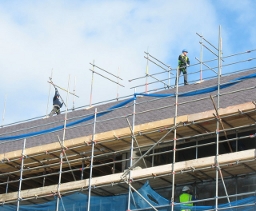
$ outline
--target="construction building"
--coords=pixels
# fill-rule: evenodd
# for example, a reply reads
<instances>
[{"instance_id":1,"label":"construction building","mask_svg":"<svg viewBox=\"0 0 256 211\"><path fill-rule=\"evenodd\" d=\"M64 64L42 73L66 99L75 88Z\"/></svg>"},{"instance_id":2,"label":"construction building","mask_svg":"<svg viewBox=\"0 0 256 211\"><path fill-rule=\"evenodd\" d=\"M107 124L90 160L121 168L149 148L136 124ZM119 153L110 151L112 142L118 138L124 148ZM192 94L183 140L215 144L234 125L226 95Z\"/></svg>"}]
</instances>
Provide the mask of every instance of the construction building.
<instances>
[{"instance_id":1,"label":"construction building","mask_svg":"<svg viewBox=\"0 0 256 211\"><path fill-rule=\"evenodd\" d=\"M227 73L221 63L221 49L219 49L219 63L216 76L199 83L190 83L190 85L173 87L173 80L168 88L154 92L134 93L134 95L120 100L93 106L89 109L80 109L70 112L64 112L60 115L45 119L38 119L5 126L0 129L0 138L1 142L0 153L0 205L0 210L181 210L179 195L183 186L190 186L197 198L196 207L191 207L190 210L256 210L256 101L256 72L254 67L242 70L236 69ZM147 192L140 191L143 186L153 189ZM86 200L80 200L80 195L86 195ZM250 50L245 53L254 52Z\"/></svg>"}]
</instances>

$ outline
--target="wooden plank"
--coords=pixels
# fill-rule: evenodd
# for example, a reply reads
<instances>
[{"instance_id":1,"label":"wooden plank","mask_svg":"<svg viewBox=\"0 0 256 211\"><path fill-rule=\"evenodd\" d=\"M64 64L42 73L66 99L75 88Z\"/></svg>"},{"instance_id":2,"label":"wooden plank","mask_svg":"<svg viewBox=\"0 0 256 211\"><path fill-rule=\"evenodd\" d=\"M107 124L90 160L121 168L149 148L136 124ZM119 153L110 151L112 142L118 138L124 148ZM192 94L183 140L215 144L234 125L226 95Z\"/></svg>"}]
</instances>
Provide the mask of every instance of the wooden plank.
<instances>
[{"instance_id":1,"label":"wooden plank","mask_svg":"<svg viewBox=\"0 0 256 211\"><path fill-rule=\"evenodd\" d=\"M136 170L132 171L132 179L149 178L154 174L158 175L171 174L172 170L172 164L168 164L166 165L158 166L149 168ZM215 164L215 155L210 157L197 159L187 161L179 162L175 163L175 172L188 169L194 168L194 169L211 166ZM231 163L237 161L248 160L255 159L256 155L256 149L248 150L237 152L219 155L218 160L220 164ZM51 186L47 186L39 188L32 189L26 190L21 191L21 197L25 199L30 197L42 195L50 195L57 191L57 185L53 185ZM96 186L106 184L110 184L117 183L121 181L121 177L123 173L114 174L98 177L92 178L91 182L92 186ZM89 179L84 180L76 181L61 184L60 191L64 192L71 190L77 190L88 187ZM17 191L12 193L2 194L0 196L0 201L1 203L17 199Z\"/></svg>"},{"instance_id":2,"label":"wooden plank","mask_svg":"<svg viewBox=\"0 0 256 211\"><path fill-rule=\"evenodd\" d=\"M233 114L238 113L238 109L242 111L246 111L250 110L255 109L255 105L251 102L248 102L246 103L233 106L230 106L226 108L220 108L219 111L219 115L229 114ZM203 119L214 118L213 113L215 113L215 110L210 110L208 111L202 112L188 115L188 120L189 122L198 121Z\"/></svg>"}]
</instances>

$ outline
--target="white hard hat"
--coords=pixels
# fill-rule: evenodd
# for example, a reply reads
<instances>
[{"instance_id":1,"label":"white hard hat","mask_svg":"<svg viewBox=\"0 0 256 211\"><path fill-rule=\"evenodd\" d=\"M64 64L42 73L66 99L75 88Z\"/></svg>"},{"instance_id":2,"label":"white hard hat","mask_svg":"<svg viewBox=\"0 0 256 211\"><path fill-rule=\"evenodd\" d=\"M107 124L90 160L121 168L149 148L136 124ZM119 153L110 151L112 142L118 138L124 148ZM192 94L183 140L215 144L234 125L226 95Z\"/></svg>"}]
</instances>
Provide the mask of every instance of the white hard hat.
<instances>
[{"instance_id":1,"label":"white hard hat","mask_svg":"<svg viewBox=\"0 0 256 211\"><path fill-rule=\"evenodd\" d=\"M182 191L187 191L191 189L187 186L184 186L182 189Z\"/></svg>"}]
</instances>

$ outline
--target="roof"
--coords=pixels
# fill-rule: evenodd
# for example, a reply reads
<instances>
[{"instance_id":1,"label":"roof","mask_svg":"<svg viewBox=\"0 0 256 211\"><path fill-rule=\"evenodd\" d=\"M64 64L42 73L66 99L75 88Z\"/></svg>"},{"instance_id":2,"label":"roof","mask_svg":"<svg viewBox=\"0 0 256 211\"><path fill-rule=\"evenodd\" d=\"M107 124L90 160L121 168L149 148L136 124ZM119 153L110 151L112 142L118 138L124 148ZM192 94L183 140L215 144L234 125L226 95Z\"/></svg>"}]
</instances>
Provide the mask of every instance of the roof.
<instances>
[{"instance_id":1,"label":"roof","mask_svg":"<svg viewBox=\"0 0 256 211\"><path fill-rule=\"evenodd\" d=\"M136 120L135 125L140 125L146 123L170 118L175 116L175 97L164 97L166 98L148 97L137 97L136 104ZM255 100L255 78L249 78L226 88L221 90L220 103L220 108L224 108L229 106L241 104ZM61 114L47 119L42 119L28 122L6 127L0 129L0 137L12 136L31 133L45 130L64 125L65 114ZM97 118L96 133L100 133L128 127L126 117L129 117L130 123L132 124L131 116L133 112L133 102L131 102L123 107L120 107L102 116ZM198 113L214 109L214 108L209 96L217 94L217 90L212 92L185 97L179 97L178 116ZM58 135L63 140L63 130L34 136L27 138L26 144L26 148L58 142ZM66 129L65 140L92 135L93 119ZM184 93L192 91L201 90L208 87L216 86L218 81L216 78L198 84L193 84L179 87L179 93ZM94 114L95 107L88 109L83 109L67 113L67 124ZM23 145L23 138L18 140L9 140L1 144L0 153L4 153L17 150L22 149ZM221 84L226 83L237 78L255 73L255 70L250 70L222 77L221 78ZM97 111L98 113L106 111L108 108L122 102L113 102L97 106ZM168 94L175 93L175 89L168 89L155 94ZM228 95L223 94L233 92L235 92ZM152 112L144 112L149 110Z\"/></svg>"}]
</instances>

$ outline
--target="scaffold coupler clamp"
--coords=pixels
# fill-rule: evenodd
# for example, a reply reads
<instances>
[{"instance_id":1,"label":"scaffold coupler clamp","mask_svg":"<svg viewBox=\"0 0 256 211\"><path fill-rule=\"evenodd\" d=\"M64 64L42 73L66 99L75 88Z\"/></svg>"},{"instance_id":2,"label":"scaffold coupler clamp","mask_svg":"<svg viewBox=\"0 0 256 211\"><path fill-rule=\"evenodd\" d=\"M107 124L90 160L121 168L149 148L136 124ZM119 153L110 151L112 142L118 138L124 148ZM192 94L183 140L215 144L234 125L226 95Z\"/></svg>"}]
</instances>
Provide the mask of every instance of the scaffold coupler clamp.
<instances>
[{"instance_id":1,"label":"scaffold coupler clamp","mask_svg":"<svg viewBox=\"0 0 256 211\"><path fill-rule=\"evenodd\" d=\"M256 136L256 132L255 134L249 135L250 138L254 138Z\"/></svg>"},{"instance_id":2,"label":"scaffold coupler clamp","mask_svg":"<svg viewBox=\"0 0 256 211\"><path fill-rule=\"evenodd\" d=\"M129 178L128 181L129 185L130 184L133 182L133 178Z\"/></svg>"},{"instance_id":3,"label":"scaffold coupler clamp","mask_svg":"<svg viewBox=\"0 0 256 211\"><path fill-rule=\"evenodd\" d=\"M10 160L8 158L4 157L1 161L3 164L5 161L10 162Z\"/></svg>"},{"instance_id":4,"label":"scaffold coupler clamp","mask_svg":"<svg viewBox=\"0 0 256 211\"><path fill-rule=\"evenodd\" d=\"M155 179L157 175L156 173L152 173L153 179Z\"/></svg>"}]
</instances>

